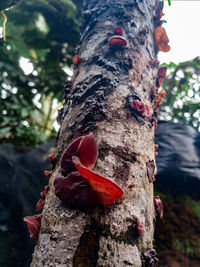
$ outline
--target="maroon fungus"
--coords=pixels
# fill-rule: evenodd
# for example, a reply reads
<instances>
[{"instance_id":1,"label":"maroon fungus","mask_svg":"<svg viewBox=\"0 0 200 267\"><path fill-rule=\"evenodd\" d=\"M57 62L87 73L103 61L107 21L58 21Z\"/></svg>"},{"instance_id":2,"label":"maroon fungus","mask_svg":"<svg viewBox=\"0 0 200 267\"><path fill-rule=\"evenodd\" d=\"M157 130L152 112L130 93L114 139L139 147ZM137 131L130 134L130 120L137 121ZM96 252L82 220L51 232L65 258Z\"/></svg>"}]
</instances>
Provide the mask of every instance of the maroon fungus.
<instances>
[{"instance_id":1,"label":"maroon fungus","mask_svg":"<svg viewBox=\"0 0 200 267\"><path fill-rule=\"evenodd\" d=\"M38 235L40 230L41 220L41 214L37 214L39 215L36 215L24 217L24 222L26 222L30 235L30 238L36 238Z\"/></svg>"},{"instance_id":2,"label":"maroon fungus","mask_svg":"<svg viewBox=\"0 0 200 267\"><path fill-rule=\"evenodd\" d=\"M78 171L84 178L88 180L90 184L93 189L98 195L99 200L101 204L108 206L113 205L114 201L117 200L121 199L123 192L121 188L115 183L111 181L111 180L100 175L87 168L83 165L81 163L78 157L74 156L72 158L75 165Z\"/></svg>"},{"instance_id":3,"label":"maroon fungus","mask_svg":"<svg viewBox=\"0 0 200 267\"><path fill-rule=\"evenodd\" d=\"M116 35L112 36L109 40L109 46L114 49L119 49L123 48L127 46L127 40L124 38L118 35Z\"/></svg>"},{"instance_id":4,"label":"maroon fungus","mask_svg":"<svg viewBox=\"0 0 200 267\"><path fill-rule=\"evenodd\" d=\"M96 141L93 134L91 133L85 136L82 136L74 140L66 149L61 159L61 171L64 176L60 175L56 176L54 181L55 193L58 198L64 203L76 208L89 207L93 207L101 204L109 206L113 204L115 200L119 200L122 196L123 192L119 186L110 180L96 173L91 170L95 165L98 155L98 151Z\"/></svg>"}]
</instances>

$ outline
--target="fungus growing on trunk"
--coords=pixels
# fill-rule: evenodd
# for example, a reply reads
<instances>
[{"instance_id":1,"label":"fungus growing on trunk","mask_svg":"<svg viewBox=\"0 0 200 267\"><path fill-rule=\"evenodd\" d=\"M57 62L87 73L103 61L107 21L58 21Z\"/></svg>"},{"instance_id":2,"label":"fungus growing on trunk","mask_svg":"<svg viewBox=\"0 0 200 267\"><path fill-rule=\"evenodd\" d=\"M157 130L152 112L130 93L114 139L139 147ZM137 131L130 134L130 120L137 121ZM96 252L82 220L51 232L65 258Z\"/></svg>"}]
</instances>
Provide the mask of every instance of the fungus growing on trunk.
<instances>
[{"instance_id":1,"label":"fungus growing on trunk","mask_svg":"<svg viewBox=\"0 0 200 267\"><path fill-rule=\"evenodd\" d=\"M55 153L50 153L48 156L48 157L51 161L51 162L55 161Z\"/></svg>"},{"instance_id":2,"label":"fungus growing on trunk","mask_svg":"<svg viewBox=\"0 0 200 267\"><path fill-rule=\"evenodd\" d=\"M156 196L154 196L154 204L156 215L156 217L160 218L161 220L163 216L163 205L162 201L158 195Z\"/></svg>"},{"instance_id":3,"label":"fungus growing on trunk","mask_svg":"<svg viewBox=\"0 0 200 267\"><path fill-rule=\"evenodd\" d=\"M110 180L96 173L91 170L95 165L98 155L98 151L96 141L93 134L91 133L85 136L82 136L74 140L66 149L61 159L61 173L65 176L59 175L56 176L54 181L55 193L58 198L64 203L76 208L89 207L94 207L101 204L109 206L113 204L115 200L119 200L122 196L123 192L119 186Z\"/></svg>"},{"instance_id":4,"label":"fungus growing on trunk","mask_svg":"<svg viewBox=\"0 0 200 267\"><path fill-rule=\"evenodd\" d=\"M30 235L30 238L36 238L38 235L40 230L41 220L41 214L37 214L39 215L36 215L24 217L24 222L26 222Z\"/></svg>"},{"instance_id":5,"label":"fungus growing on trunk","mask_svg":"<svg viewBox=\"0 0 200 267\"><path fill-rule=\"evenodd\" d=\"M161 107L160 106L163 102L165 98L166 94L165 90L160 90L159 92L154 95L154 99L155 107L157 108Z\"/></svg>"},{"instance_id":6,"label":"fungus growing on trunk","mask_svg":"<svg viewBox=\"0 0 200 267\"><path fill-rule=\"evenodd\" d=\"M114 33L115 35L119 35L122 36L123 34L123 29L119 27L118 27L114 29Z\"/></svg>"},{"instance_id":7,"label":"fungus growing on trunk","mask_svg":"<svg viewBox=\"0 0 200 267\"><path fill-rule=\"evenodd\" d=\"M83 138L80 142L78 147L77 154L79 158L81 163L86 167L90 169L94 169L92 168L94 167L98 157L98 150L97 146L96 141L93 134L91 133L88 135L83 137Z\"/></svg>"},{"instance_id":8,"label":"fungus growing on trunk","mask_svg":"<svg viewBox=\"0 0 200 267\"><path fill-rule=\"evenodd\" d=\"M80 56L76 55L74 55L72 61L75 66L78 66L79 65L81 60Z\"/></svg>"},{"instance_id":9,"label":"fungus growing on trunk","mask_svg":"<svg viewBox=\"0 0 200 267\"><path fill-rule=\"evenodd\" d=\"M168 44L169 40L167 35L165 29L160 26L158 27L154 30L154 37L155 45L157 45L159 51L168 52L170 50L170 46Z\"/></svg>"},{"instance_id":10,"label":"fungus growing on trunk","mask_svg":"<svg viewBox=\"0 0 200 267\"><path fill-rule=\"evenodd\" d=\"M93 189L97 194L101 204L108 206L113 205L114 201L117 200L121 199L123 192L121 188L115 183L111 181L111 180L100 175L94 172L82 165L78 157L74 156L72 157L73 161L73 162L81 176L88 180L90 184Z\"/></svg>"},{"instance_id":11,"label":"fungus growing on trunk","mask_svg":"<svg viewBox=\"0 0 200 267\"><path fill-rule=\"evenodd\" d=\"M81 176L78 172L73 172L67 175L67 177L63 177L62 175L58 175L56 176L54 181L55 195L61 200L63 204L66 204L74 208L82 209L83 208L92 208L100 204L97 195L93 190L88 181Z\"/></svg>"},{"instance_id":12,"label":"fungus growing on trunk","mask_svg":"<svg viewBox=\"0 0 200 267\"><path fill-rule=\"evenodd\" d=\"M143 118L149 118L150 114L150 109L148 105L141 101L135 99L130 102L130 107L135 111L140 114Z\"/></svg>"},{"instance_id":13,"label":"fungus growing on trunk","mask_svg":"<svg viewBox=\"0 0 200 267\"><path fill-rule=\"evenodd\" d=\"M118 35L114 35L116 36L112 36L109 40L109 46L114 49L118 49L125 48L127 45L127 40L124 38Z\"/></svg>"},{"instance_id":14,"label":"fungus growing on trunk","mask_svg":"<svg viewBox=\"0 0 200 267\"><path fill-rule=\"evenodd\" d=\"M160 20L161 18L161 17L165 14L161 11L157 13L156 15Z\"/></svg>"},{"instance_id":15,"label":"fungus growing on trunk","mask_svg":"<svg viewBox=\"0 0 200 267\"><path fill-rule=\"evenodd\" d=\"M45 186L44 189L44 191L40 192L40 196L43 197L46 195L49 188L49 186Z\"/></svg>"},{"instance_id":16,"label":"fungus growing on trunk","mask_svg":"<svg viewBox=\"0 0 200 267\"><path fill-rule=\"evenodd\" d=\"M36 205L36 211L41 211L39 210L43 209L44 205L44 200L43 199L39 199Z\"/></svg>"},{"instance_id":17,"label":"fungus growing on trunk","mask_svg":"<svg viewBox=\"0 0 200 267\"><path fill-rule=\"evenodd\" d=\"M77 170L76 169L72 161L72 156L78 156L82 164L88 168L91 169L93 168L96 162L98 155L98 151L96 143L96 141L93 134L92 133L88 134L90 135L82 136L76 139L71 143L69 145L66 149L61 159L61 171L63 175L66 175L73 171Z\"/></svg>"},{"instance_id":18,"label":"fungus growing on trunk","mask_svg":"<svg viewBox=\"0 0 200 267\"><path fill-rule=\"evenodd\" d=\"M45 176L48 176L53 172L45 170L44 173Z\"/></svg>"},{"instance_id":19,"label":"fungus growing on trunk","mask_svg":"<svg viewBox=\"0 0 200 267\"><path fill-rule=\"evenodd\" d=\"M61 159L61 173L65 176L71 172L74 171L76 171L76 169L72 161L72 156L77 155L78 147L80 143L80 142L83 138L83 136L80 137L76 139L71 143L69 145L64 152Z\"/></svg>"},{"instance_id":20,"label":"fungus growing on trunk","mask_svg":"<svg viewBox=\"0 0 200 267\"><path fill-rule=\"evenodd\" d=\"M139 220L137 220L136 227L138 235L141 235L144 229L143 226Z\"/></svg>"},{"instance_id":21,"label":"fungus growing on trunk","mask_svg":"<svg viewBox=\"0 0 200 267\"><path fill-rule=\"evenodd\" d=\"M166 77L167 69L167 67L160 67L158 70L157 77L163 78Z\"/></svg>"},{"instance_id":22,"label":"fungus growing on trunk","mask_svg":"<svg viewBox=\"0 0 200 267\"><path fill-rule=\"evenodd\" d=\"M156 87L159 88L160 87L163 80L166 76L167 71L167 67L160 67L158 70L156 80Z\"/></svg>"}]
</instances>

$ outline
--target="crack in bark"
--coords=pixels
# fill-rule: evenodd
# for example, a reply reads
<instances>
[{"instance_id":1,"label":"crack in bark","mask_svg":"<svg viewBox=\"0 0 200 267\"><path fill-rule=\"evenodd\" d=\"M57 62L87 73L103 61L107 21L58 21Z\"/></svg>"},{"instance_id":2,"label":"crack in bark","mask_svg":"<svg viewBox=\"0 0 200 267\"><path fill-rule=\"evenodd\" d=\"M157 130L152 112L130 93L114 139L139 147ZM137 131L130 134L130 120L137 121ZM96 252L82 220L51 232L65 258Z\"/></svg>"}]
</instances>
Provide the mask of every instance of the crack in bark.
<instances>
[{"instance_id":1,"label":"crack in bark","mask_svg":"<svg viewBox=\"0 0 200 267\"><path fill-rule=\"evenodd\" d=\"M80 242L75 253L73 261L73 267L86 267L84 266L91 267L96 267L98 259L99 243L100 233L99 228L96 222L92 222L92 224L87 226L86 226L85 230L80 239Z\"/></svg>"}]
</instances>

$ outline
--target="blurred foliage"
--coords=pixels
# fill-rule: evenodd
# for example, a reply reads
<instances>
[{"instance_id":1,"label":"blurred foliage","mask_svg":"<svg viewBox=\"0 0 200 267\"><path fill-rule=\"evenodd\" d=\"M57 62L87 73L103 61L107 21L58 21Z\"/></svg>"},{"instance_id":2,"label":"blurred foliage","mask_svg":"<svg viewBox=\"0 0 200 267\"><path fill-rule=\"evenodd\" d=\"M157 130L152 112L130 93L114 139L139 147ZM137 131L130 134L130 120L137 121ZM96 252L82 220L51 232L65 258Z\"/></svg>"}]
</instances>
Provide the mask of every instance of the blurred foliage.
<instances>
[{"instance_id":1,"label":"blurred foliage","mask_svg":"<svg viewBox=\"0 0 200 267\"><path fill-rule=\"evenodd\" d=\"M177 122L183 122L190 125L194 127L198 130L200 130L200 104L199 106L200 98L200 56L192 60L180 63L177 65L173 63L167 64L162 64L168 67L168 71L169 73L162 83L162 88L166 90L166 98L160 109L159 118L165 120Z\"/></svg>"},{"instance_id":2,"label":"blurred foliage","mask_svg":"<svg viewBox=\"0 0 200 267\"><path fill-rule=\"evenodd\" d=\"M0 142L11 142L20 145L35 145L47 141L50 136L55 136L56 132L52 125L55 120L55 98L62 102L63 92L62 86L68 77L64 69L71 66L72 62L73 51L79 40L80 9L81 1L76 0L78 7L70 0L62 0L58 1L52 0L27 0L21 2L13 8L7 11L6 14L8 19L6 27L6 43L0 38L0 70L1 74L0 81ZM3 17L0 17L0 25L3 25Z\"/></svg>"}]
</instances>

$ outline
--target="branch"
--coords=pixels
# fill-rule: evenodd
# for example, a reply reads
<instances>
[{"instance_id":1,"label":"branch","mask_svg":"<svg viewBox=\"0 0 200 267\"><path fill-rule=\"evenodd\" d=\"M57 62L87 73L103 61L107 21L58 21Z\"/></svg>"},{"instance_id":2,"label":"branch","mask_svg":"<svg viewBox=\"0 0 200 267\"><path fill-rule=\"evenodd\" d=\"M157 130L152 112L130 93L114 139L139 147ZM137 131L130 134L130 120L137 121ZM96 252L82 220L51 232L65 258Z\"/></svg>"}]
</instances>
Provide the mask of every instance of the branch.
<instances>
[{"instance_id":1,"label":"branch","mask_svg":"<svg viewBox=\"0 0 200 267\"><path fill-rule=\"evenodd\" d=\"M19 3L21 0L1 0L0 3L0 11L2 11L15 5Z\"/></svg>"}]
</instances>

